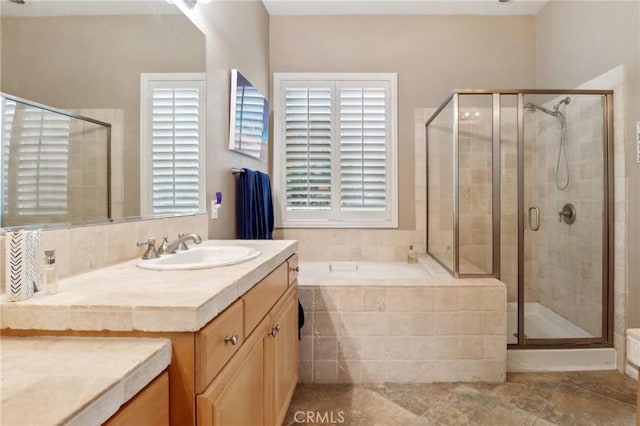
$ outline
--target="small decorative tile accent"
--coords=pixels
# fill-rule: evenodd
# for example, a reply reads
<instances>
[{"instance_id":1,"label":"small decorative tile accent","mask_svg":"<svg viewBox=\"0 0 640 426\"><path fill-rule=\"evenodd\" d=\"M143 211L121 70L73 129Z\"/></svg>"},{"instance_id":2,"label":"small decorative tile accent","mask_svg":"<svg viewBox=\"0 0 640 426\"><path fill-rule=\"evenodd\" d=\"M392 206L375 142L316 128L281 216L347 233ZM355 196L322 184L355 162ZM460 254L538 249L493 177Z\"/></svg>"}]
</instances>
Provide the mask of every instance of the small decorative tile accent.
<instances>
[{"instance_id":1,"label":"small decorative tile accent","mask_svg":"<svg viewBox=\"0 0 640 426\"><path fill-rule=\"evenodd\" d=\"M6 246L5 248L6 258L3 259L6 265L4 277L8 284L9 300L15 302L30 299L34 293L42 288L42 269L41 265L44 260L40 257L41 235L41 230L28 231L20 230L8 232L5 239Z\"/></svg>"}]
</instances>

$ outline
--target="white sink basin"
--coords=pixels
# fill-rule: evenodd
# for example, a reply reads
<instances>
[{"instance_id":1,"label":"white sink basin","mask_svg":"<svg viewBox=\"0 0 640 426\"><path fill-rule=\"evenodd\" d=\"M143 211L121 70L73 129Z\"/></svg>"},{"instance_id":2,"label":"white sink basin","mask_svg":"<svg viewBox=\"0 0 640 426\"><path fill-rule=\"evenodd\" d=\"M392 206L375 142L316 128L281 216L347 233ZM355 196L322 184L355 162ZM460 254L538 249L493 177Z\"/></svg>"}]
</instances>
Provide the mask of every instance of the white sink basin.
<instances>
[{"instance_id":1,"label":"white sink basin","mask_svg":"<svg viewBox=\"0 0 640 426\"><path fill-rule=\"evenodd\" d=\"M156 259L140 260L137 262L137 266L144 269L159 270L188 270L201 269L231 265L246 262L256 258L261 254L259 250L245 246L225 245L217 245L213 246L203 246L193 247L186 251L180 251L174 254L164 255Z\"/></svg>"}]
</instances>

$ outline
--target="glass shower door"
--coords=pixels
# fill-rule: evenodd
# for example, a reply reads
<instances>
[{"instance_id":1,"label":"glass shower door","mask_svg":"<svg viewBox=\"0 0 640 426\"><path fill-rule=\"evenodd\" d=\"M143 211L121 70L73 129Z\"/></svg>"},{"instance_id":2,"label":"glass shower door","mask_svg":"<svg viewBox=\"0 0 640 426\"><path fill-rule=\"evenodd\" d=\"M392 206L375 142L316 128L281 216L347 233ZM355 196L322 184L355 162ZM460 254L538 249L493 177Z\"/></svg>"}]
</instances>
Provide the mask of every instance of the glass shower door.
<instances>
[{"instance_id":1,"label":"glass shower door","mask_svg":"<svg viewBox=\"0 0 640 426\"><path fill-rule=\"evenodd\" d=\"M521 343L556 343L558 338L565 342L600 342L605 335L607 286L606 229L604 220L607 207L605 181L606 140L605 115L606 96L573 94L523 95L520 111L521 139L519 150L519 188L522 193L520 244L519 318L522 325L518 331L525 333Z\"/></svg>"}]
</instances>

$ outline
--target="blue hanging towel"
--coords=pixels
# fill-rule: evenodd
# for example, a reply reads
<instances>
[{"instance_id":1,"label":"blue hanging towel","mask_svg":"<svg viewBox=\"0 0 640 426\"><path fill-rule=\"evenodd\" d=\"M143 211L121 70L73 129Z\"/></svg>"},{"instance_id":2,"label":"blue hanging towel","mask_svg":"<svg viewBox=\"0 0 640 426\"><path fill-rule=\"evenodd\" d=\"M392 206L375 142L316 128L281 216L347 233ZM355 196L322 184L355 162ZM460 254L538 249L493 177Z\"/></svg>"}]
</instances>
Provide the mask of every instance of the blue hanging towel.
<instances>
[{"instance_id":1,"label":"blue hanging towel","mask_svg":"<svg viewBox=\"0 0 640 426\"><path fill-rule=\"evenodd\" d=\"M239 239L272 239L274 226L274 214L270 180L269 176L262 172L244 169L244 172L239 174L237 189L236 204L237 206L236 211L237 233ZM298 325L299 329L298 338L301 339L301 329L304 324L304 310L299 300L298 303Z\"/></svg>"},{"instance_id":2,"label":"blue hanging towel","mask_svg":"<svg viewBox=\"0 0 640 426\"><path fill-rule=\"evenodd\" d=\"M274 224L274 214L270 180L268 175L264 173L244 168L244 172L239 175L236 201L237 207L236 211L237 233L239 239L272 239Z\"/></svg>"}]
</instances>

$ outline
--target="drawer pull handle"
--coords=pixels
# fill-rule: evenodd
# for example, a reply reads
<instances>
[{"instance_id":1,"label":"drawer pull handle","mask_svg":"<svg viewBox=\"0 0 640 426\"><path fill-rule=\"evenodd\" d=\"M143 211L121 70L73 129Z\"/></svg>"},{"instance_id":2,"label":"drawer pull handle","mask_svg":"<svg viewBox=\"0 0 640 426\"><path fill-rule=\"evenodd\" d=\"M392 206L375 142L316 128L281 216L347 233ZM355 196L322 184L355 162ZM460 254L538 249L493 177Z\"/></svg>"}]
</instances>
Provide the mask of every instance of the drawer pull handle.
<instances>
[{"instance_id":1,"label":"drawer pull handle","mask_svg":"<svg viewBox=\"0 0 640 426\"><path fill-rule=\"evenodd\" d=\"M281 326L280 325L276 325L276 326L272 328L272 329L269 333L272 337L276 337L276 335L280 332L281 328Z\"/></svg>"},{"instance_id":2,"label":"drawer pull handle","mask_svg":"<svg viewBox=\"0 0 640 426\"><path fill-rule=\"evenodd\" d=\"M229 342L233 345L235 346L239 343L239 339L237 334L233 334L232 336L228 337L225 338L225 342Z\"/></svg>"},{"instance_id":3,"label":"drawer pull handle","mask_svg":"<svg viewBox=\"0 0 640 426\"><path fill-rule=\"evenodd\" d=\"M296 268L290 268L290 271L299 272L300 270L299 266L294 267Z\"/></svg>"}]
</instances>

